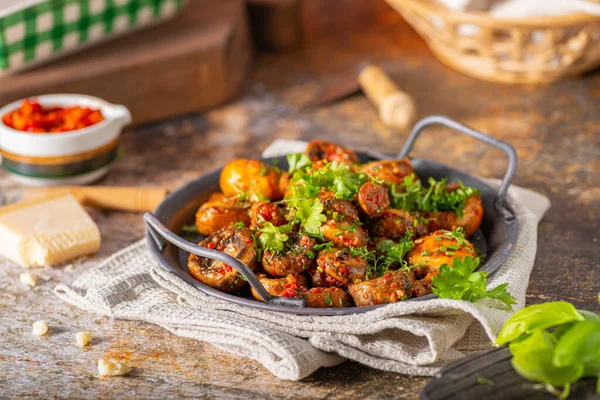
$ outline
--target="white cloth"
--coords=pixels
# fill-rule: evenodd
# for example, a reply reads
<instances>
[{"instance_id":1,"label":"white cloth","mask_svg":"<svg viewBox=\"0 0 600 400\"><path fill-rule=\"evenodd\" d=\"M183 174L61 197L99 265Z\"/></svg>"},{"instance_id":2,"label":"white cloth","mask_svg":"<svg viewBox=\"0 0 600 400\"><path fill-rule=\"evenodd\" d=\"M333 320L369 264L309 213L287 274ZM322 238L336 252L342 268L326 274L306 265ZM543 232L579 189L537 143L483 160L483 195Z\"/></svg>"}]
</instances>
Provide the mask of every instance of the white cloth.
<instances>
[{"instance_id":1,"label":"white cloth","mask_svg":"<svg viewBox=\"0 0 600 400\"><path fill-rule=\"evenodd\" d=\"M379 369L413 375L433 375L447 362L458 359L472 352L488 348L510 313L493 301L470 302L440 299L394 303L370 312L354 315L329 317L292 315L263 311L233 304L208 296L158 266L146 248L143 240L112 256L82 275L70 286L59 284L54 291L65 301L92 312L117 318L145 321L159 325L178 335L205 341L230 352L257 360L280 379L300 380L321 367L333 366L350 359ZM516 246L506 263L489 278L489 288L508 281L508 291L518 300L515 309L522 309L537 246L537 225L551 203L545 196L514 186L508 192L507 200L515 211L519 224L519 238ZM265 151L265 156L301 151L306 144L301 142L277 141Z\"/></svg>"},{"instance_id":2,"label":"white cloth","mask_svg":"<svg viewBox=\"0 0 600 400\"><path fill-rule=\"evenodd\" d=\"M578 13L585 13L595 15L600 15L600 4L593 3L585 0L439 0L442 4L451 9L459 11L488 11L492 16L500 18L522 18L542 16L556 16L573 14Z\"/></svg>"}]
</instances>

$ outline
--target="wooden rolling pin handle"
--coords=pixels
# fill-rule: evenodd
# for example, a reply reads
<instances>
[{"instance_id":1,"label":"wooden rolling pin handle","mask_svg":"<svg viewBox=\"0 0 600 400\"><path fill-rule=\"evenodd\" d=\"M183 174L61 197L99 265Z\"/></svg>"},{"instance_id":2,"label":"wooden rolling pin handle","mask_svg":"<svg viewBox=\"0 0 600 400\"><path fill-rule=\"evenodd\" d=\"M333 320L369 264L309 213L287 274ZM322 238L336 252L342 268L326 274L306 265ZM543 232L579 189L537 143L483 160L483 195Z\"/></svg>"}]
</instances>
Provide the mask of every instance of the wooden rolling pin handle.
<instances>
[{"instance_id":1,"label":"wooden rolling pin handle","mask_svg":"<svg viewBox=\"0 0 600 400\"><path fill-rule=\"evenodd\" d=\"M168 193L166 189L156 188L121 187L83 186L79 187L75 186L64 187L31 188L23 188L23 198L26 200L62 193L72 193L82 205L92 207L104 209L139 212L153 211L164 199Z\"/></svg>"},{"instance_id":2,"label":"wooden rolling pin handle","mask_svg":"<svg viewBox=\"0 0 600 400\"><path fill-rule=\"evenodd\" d=\"M369 65L362 69L358 76L358 80L367 97L374 103L378 110L383 123L389 127L404 130L409 128L415 120L416 114L416 106L414 101L411 96L400 90L390 77L379 66Z\"/></svg>"}]
</instances>

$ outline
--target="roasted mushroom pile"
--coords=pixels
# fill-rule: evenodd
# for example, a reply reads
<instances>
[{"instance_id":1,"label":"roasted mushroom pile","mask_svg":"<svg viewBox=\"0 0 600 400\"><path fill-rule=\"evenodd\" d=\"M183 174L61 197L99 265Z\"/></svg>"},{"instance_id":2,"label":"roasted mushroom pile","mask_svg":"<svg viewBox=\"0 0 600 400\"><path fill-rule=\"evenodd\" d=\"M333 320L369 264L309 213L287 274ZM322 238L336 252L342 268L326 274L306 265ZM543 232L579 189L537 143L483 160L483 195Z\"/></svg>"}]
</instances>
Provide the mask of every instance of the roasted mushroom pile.
<instances>
[{"instance_id":1,"label":"roasted mushroom pile","mask_svg":"<svg viewBox=\"0 0 600 400\"><path fill-rule=\"evenodd\" d=\"M482 222L483 208L478 191L461 183L447 184L446 180L421 182L415 174L408 159L375 161L361 164L355 153L341 146L321 141L312 141L305 153L288 155L288 172L258 160L236 159L225 166L220 175L221 193L215 193L199 209L196 215L196 225L199 233L206 236L198 245L224 252L244 262L272 295L305 298L308 307L360 307L394 302L431 293L432 280L442 265L452 266L453 258L477 257L476 248L466 239L476 232ZM191 254L188 264L190 273L202 283L229 293L241 293L248 284L230 265Z\"/></svg>"}]
</instances>

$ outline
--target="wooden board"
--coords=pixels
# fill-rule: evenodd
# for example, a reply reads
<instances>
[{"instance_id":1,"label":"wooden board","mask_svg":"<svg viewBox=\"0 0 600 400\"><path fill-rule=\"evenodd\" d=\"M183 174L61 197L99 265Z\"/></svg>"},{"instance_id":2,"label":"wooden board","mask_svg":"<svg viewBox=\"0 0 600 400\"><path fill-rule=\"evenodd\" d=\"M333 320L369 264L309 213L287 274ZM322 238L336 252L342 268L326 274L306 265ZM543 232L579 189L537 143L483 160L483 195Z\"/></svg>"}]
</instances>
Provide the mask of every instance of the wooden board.
<instances>
[{"instance_id":1,"label":"wooden board","mask_svg":"<svg viewBox=\"0 0 600 400\"><path fill-rule=\"evenodd\" d=\"M520 376L513 368L511 364L512 355L506 346L475 354L449 364L421 390L420 400L460 400L483 399L508 400L520 399L537 400L556 400L557 397L538 385ZM584 379L572 385L570 398L589 400L597 399L595 392L596 379Z\"/></svg>"},{"instance_id":2,"label":"wooden board","mask_svg":"<svg viewBox=\"0 0 600 400\"><path fill-rule=\"evenodd\" d=\"M251 58L251 43L243 0L192 0L179 16L164 24L88 49L64 59L17 75L0 79L0 105L24 97L48 93L81 93L97 96L111 102L126 105L132 112L134 123L149 122L202 110L231 99L237 93L246 74Z\"/></svg>"}]
</instances>

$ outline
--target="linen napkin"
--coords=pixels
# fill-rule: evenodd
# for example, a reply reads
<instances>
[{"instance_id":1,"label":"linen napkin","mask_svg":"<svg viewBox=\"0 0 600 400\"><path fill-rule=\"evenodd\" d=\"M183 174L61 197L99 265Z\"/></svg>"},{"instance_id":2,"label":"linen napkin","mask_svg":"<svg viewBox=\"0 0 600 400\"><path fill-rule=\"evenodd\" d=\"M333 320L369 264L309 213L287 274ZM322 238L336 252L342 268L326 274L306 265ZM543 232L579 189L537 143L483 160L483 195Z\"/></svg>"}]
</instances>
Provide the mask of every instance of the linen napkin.
<instances>
[{"instance_id":1,"label":"linen napkin","mask_svg":"<svg viewBox=\"0 0 600 400\"><path fill-rule=\"evenodd\" d=\"M396 303L362 314L342 316L304 316L264 311L229 303L206 295L157 265L142 240L110 257L82 275L71 285L59 284L54 291L61 299L92 312L117 318L144 321L159 325L175 334L208 342L221 349L256 360L280 379L300 380L322 367L334 366L348 359L379 369L413 375L434 375L444 364L489 347L505 321L511 314L495 301L483 300L475 303L443 299ZM507 201L515 211L519 224L518 243L506 263L489 278L489 288L507 282L509 292L518 300L515 309L522 308L537 247L537 225L551 204L545 196L513 185L508 192ZM273 156L303 150L307 143L295 141L277 140L265 151L264 156ZM489 180L490 184L497 185L498 180Z\"/></svg>"}]
</instances>

